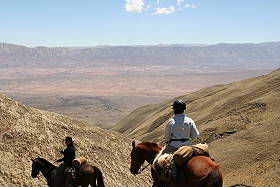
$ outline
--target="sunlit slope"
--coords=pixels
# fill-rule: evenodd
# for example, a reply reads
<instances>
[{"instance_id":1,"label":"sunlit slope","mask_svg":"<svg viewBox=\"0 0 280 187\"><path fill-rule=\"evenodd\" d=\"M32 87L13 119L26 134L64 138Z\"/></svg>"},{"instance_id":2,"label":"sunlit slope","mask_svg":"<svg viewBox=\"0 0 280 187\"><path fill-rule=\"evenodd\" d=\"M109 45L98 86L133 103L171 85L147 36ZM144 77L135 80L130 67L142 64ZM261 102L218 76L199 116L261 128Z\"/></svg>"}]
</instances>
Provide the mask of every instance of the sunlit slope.
<instances>
[{"instance_id":1,"label":"sunlit slope","mask_svg":"<svg viewBox=\"0 0 280 187\"><path fill-rule=\"evenodd\" d=\"M205 141L210 143L210 150L213 156L221 165L225 178L226 184L234 184L239 183L250 184L254 186L279 186L279 103L279 88L280 82L279 77L280 71L279 69L269 74L226 85L220 85L203 89L193 93L180 97L187 102L187 115L191 117L196 123L201 134L198 141ZM145 106L136 110L122 120L113 129L124 133L133 138L145 141L149 141L160 142L163 138L164 128L169 118L173 116L171 104L176 99L174 99L155 105Z\"/></svg>"}]
</instances>

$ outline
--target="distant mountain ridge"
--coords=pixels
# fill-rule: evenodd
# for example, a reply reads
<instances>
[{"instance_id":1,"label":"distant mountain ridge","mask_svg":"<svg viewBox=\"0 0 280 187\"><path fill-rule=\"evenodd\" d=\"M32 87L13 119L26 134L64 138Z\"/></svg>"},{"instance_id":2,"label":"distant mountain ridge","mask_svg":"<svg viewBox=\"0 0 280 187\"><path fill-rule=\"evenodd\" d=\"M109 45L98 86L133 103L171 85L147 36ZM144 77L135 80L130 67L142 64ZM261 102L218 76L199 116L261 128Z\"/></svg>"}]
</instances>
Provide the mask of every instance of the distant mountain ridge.
<instances>
[{"instance_id":1,"label":"distant mountain ridge","mask_svg":"<svg viewBox=\"0 0 280 187\"><path fill-rule=\"evenodd\" d=\"M107 63L114 65L143 65L147 64L152 65L170 65L174 64L183 66L187 66L199 68L203 68L207 67L216 69L220 67L231 69L242 70L243 68L256 69L276 69L280 60L280 42L269 42L267 43L224 44L208 45L204 46L172 45L140 46L109 46L82 48L60 47L49 48L47 47L39 47L29 48L24 46L11 44L1 43L0 46L0 67L49 67L92 67Z\"/></svg>"}]
</instances>

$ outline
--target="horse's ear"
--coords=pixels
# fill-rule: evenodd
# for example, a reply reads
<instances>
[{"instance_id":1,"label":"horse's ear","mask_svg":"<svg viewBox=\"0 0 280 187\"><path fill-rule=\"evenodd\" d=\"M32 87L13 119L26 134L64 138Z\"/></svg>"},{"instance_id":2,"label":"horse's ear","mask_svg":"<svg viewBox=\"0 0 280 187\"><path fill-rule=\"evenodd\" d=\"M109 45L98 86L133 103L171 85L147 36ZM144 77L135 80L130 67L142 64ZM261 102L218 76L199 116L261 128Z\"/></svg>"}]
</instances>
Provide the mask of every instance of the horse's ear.
<instances>
[{"instance_id":1,"label":"horse's ear","mask_svg":"<svg viewBox=\"0 0 280 187\"><path fill-rule=\"evenodd\" d=\"M133 150L135 147L135 141L133 141L132 144Z\"/></svg>"},{"instance_id":2,"label":"horse's ear","mask_svg":"<svg viewBox=\"0 0 280 187\"><path fill-rule=\"evenodd\" d=\"M36 162L37 158L33 158L35 157L31 158L32 163L33 162ZM38 158L39 158L39 157L38 156Z\"/></svg>"}]
</instances>

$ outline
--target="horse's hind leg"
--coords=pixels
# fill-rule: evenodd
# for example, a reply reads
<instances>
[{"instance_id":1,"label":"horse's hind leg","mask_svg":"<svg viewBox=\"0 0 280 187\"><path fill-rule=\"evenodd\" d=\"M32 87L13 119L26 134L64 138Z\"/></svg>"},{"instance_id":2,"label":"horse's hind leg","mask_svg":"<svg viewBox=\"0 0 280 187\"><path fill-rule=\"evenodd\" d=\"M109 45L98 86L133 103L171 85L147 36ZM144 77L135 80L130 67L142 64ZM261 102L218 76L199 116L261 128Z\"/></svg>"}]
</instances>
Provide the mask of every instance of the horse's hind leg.
<instances>
[{"instance_id":1,"label":"horse's hind leg","mask_svg":"<svg viewBox=\"0 0 280 187\"><path fill-rule=\"evenodd\" d=\"M223 185L223 179L221 173L218 168L216 168L212 170L208 177L206 182L202 185L200 186L203 187L222 187Z\"/></svg>"},{"instance_id":2,"label":"horse's hind leg","mask_svg":"<svg viewBox=\"0 0 280 187\"><path fill-rule=\"evenodd\" d=\"M97 187L96 183L96 179L92 179L92 177L90 180L80 186L83 187L88 187L90 185L92 187Z\"/></svg>"},{"instance_id":3,"label":"horse's hind leg","mask_svg":"<svg viewBox=\"0 0 280 187\"><path fill-rule=\"evenodd\" d=\"M97 187L96 183L96 179L97 178L94 177L90 178L90 179L89 183L91 187Z\"/></svg>"},{"instance_id":4,"label":"horse's hind leg","mask_svg":"<svg viewBox=\"0 0 280 187\"><path fill-rule=\"evenodd\" d=\"M95 183L92 183L91 179L84 178L80 180L82 181L81 182L80 186L83 187L88 187L90 185L92 187L96 187Z\"/></svg>"},{"instance_id":5,"label":"horse's hind leg","mask_svg":"<svg viewBox=\"0 0 280 187\"><path fill-rule=\"evenodd\" d=\"M82 184L81 187L88 187L89 185L89 183L84 183L86 184ZM93 187L94 187L94 186L93 185Z\"/></svg>"},{"instance_id":6,"label":"horse's hind leg","mask_svg":"<svg viewBox=\"0 0 280 187\"><path fill-rule=\"evenodd\" d=\"M214 181L212 185L212 187L223 187L223 178L221 173L219 169L216 169L215 172Z\"/></svg>"}]
</instances>

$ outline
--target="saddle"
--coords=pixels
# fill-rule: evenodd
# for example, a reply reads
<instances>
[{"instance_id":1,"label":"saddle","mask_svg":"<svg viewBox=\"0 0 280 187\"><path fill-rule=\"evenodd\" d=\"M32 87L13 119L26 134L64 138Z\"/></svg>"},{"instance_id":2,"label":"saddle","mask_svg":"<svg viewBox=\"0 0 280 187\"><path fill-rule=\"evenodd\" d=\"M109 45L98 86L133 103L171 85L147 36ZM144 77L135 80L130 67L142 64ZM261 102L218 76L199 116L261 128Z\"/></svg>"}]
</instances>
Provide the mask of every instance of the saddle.
<instances>
[{"instance_id":1,"label":"saddle","mask_svg":"<svg viewBox=\"0 0 280 187\"><path fill-rule=\"evenodd\" d=\"M205 156L209 157L209 153L208 146L207 144L196 144L198 145L188 146L183 146L178 149L175 153L171 154L163 154L158 160L155 167L158 173L158 175L160 179L161 180L167 184L175 184L179 182L184 180L185 177L183 171L183 167L192 157L197 156Z\"/></svg>"},{"instance_id":2,"label":"saddle","mask_svg":"<svg viewBox=\"0 0 280 187\"><path fill-rule=\"evenodd\" d=\"M76 180L79 176L79 170L81 166L82 165L87 162L87 159L83 157L79 157L79 158L74 159L72 162L73 167L70 167L66 168L65 173L65 178L67 185L68 186L73 187L71 186L76 186L74 184Z\"/></svg>"}]
</instances>

